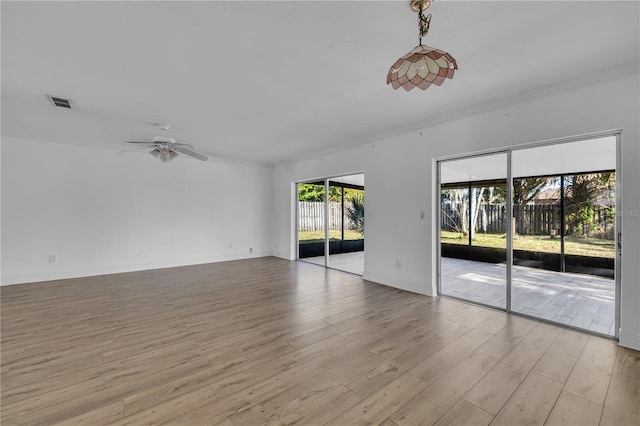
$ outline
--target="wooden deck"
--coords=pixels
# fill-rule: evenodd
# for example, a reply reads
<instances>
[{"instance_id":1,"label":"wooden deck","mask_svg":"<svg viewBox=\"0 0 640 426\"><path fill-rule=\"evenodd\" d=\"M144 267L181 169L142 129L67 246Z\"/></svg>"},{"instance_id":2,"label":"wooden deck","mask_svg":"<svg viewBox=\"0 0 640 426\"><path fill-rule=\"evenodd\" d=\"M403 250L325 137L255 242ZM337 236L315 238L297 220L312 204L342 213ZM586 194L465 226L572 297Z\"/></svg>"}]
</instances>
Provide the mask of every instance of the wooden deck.
<instances>
[{"instance_id":1,"label":"wooden deck","mask_svg":"<svg viewBox=\"0 0 640 426\"><path fill-rule=\"evenodd\" d=\"M611 336L615 335L615 280L580 274L561 273L520 266L513 266L513 311ZM457 297L479 303L502 308L506 307L506 265L448 258L442 258L442 294Z\"/></svg>"},{"instance_id":2,"label":"wooden deck","mask_svg":"<svg viewBox=\"0 0 640 426\"><path fill-rule=\"evenodd\" d=\"M533 425L636 425L640 423L640 353L620 347L613 341L446 298L431 298L368 282L357 276L304 263L272 258L257 259L1 287L1 315L0 412L2 425L138 425L142 424L203 425L331 425L376 424L407 426L422 424Z\"/></svg>"}]
</instances>

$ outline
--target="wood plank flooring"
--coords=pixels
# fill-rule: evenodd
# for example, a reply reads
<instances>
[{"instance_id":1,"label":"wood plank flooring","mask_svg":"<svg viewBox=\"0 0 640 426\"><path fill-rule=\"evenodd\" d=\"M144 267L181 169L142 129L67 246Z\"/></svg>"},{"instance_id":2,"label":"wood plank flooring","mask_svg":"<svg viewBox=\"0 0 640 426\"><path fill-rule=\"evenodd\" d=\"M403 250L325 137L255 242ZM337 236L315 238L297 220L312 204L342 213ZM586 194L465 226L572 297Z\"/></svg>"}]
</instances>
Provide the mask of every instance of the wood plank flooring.
<instances>
[{"instance_id":1,"label":"wood plank flooring","mask_svg":"<svg viewBox=\"0 0 640 426\"><path fill-rule=\"evenodd\" d=\"M364 251L358 251L360 252L355 252L332 254L329 257L328 262L328 266L333 269L351 273L362 276L364 273ZM316 257L312 257L301 259L301 261L308 262L323 266L325 265L325 260L324 256L318 256Z\"/></svg>"},{"instance_id":2,"label":"wood plank flooring","mask_svg":"<svg viewBox=\"0 0 640 426\"><path fill-rule=\"evenodd\" d=\"M383 424L387 426L429 424L640 425L640 353L617 346L616 342L445 298L430 298L367 282L354 275L274 258L255 259L4 287L0 288L1 304L0 420L3 426L47 424L123 425L158 424L187 425L312 425Z\"/></svg>"}]
</instances>

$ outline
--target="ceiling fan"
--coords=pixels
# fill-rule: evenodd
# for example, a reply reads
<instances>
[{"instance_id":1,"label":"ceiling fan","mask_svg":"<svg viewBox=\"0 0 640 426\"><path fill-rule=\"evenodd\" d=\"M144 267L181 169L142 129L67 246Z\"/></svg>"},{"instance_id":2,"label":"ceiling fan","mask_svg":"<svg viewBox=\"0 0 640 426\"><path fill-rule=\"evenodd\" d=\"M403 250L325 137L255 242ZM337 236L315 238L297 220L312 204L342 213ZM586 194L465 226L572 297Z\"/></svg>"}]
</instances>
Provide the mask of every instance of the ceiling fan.
<instances>
[{"instance_id":1,"label":"ceiling fan","mask_svg":"<svg viewBox=\"0 0 640 426\"><path fill-rule=\"evenodd\" d=\"M186 155L203 161L207 161L208 157L193 150L193 146L182 143L177 143L175 139L166 136L166 131L171 127L167 125L160 128L164 134L161 136L154 136L151 142L139 141L126 141L127 143L140 144L145 144L148 146L153 148L150 152L150 154L164 162L169 161L178 156L178 153Z\"/></svg>"}]
</instances>

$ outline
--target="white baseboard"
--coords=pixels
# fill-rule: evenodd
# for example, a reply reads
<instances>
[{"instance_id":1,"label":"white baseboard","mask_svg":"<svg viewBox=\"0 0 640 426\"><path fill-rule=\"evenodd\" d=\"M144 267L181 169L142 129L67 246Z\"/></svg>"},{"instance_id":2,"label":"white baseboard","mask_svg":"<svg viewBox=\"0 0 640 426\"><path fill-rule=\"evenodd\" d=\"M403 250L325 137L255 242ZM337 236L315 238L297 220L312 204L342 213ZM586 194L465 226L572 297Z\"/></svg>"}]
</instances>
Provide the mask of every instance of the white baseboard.
<instances>
[{"instance_id":1,"label":"white baseboard","mask_svg":"<svg viewBox=\"0 0 640 426\"><path fill-rule=\"evenodd\" d=\"M295 260L295 258L292 258L289 254L289 252L286 252L278 250L274 250L271 255L275 257L276 257L287 260Z\"/></svg>"},{"instance_id":2,"label":"white baseboard","mask_svg":"<svg viewBox=\"0 0 640 426\"><path fill-rule=\"evenodd\" d=\"M377 274L365 271L363 277L365 280L381 284L419 294L432 297L436 295L432 293L431 286L426 283L419 283L386 276L381 274Z\"/></svg>"},{"instance_id":3,"label":"white baseboard","mask_svg":"<svg viewBox=\"0 0 640 426\"><path fill-rule=\"evenodd\" d=\"M620 346L621 346L640 351L640 336L624 332L624 331L620 330L619 337L619 342Z\"/></svg>"},{"instance_id":4,"label":"white baseboard","mask_svg":"<svg viewBox=\"0 0 640 426\"><path fill-rule=\"evenodd\" d=\"M272 252L255 252L257 253L235 254L199 258L161 261L124 265L109 265L99 266L92 268L83 268L28 274L22 274L3 276L0 285L12 285L56 280L94 276L157 269L194 265L263 257L272 256Z\"/></svg>"}]
</instances>

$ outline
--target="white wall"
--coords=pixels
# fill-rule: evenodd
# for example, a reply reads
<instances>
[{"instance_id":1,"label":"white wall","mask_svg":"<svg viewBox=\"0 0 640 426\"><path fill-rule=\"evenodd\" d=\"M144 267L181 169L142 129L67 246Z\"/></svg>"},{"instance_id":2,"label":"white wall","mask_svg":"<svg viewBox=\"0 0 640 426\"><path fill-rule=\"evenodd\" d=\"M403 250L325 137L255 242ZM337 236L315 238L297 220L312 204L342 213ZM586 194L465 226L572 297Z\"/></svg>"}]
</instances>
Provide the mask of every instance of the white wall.
<instances>
[{"instance_id":1,"label":"white wall","mask_svg":"<svg viewBox=\"0 0 640 426\"><path fill-rule=\"evenodd\" d=\"M295 258L293 197L292 182L364 170L366 182L366 232L365 279L428 295L435 294L435 173L435 158L480 151L619 128L623 129L622 190L624 213L620 213L624 228L622 270L621 321L620 341L622 345L640 349L640 213L639 76L636 74L584 87L451 121L360 146L279 167L274 172L274 254L289 259ZM396 260L401 260L402 269L395 269ZM420 219L420 211L426 211L425 221ZM429 91L421 94L428 101Z\"/></svg>"},{"instance_id":2,"label":"white wall","mask_svg":"<svg viewBox=\"0 0 640 426\"><path fill-rule=\"evenodd\" d=\"M1 162L2 284L37 281L190 264L273 254L291 260L295 256L293 185L295 181L365 171L367 202L365 279L428 295L435 294L434 188L435 158L617 128L623 128L623 212L619 212L624 226L623 246L620 344L640 349L640 183L639 75L633 75L425 128L364 145L271 169L264 167L180 158L164 164L143 153L116 154L112 151L3 137ZM58 255L58 264L48 264L49 255ZM395 269L396 260L402 261L402 269ZM427 213L424 221L420 219L420 211Z\"/></svg>"},{"instance_id":3,"label":"white wall","mask_svg":"<svg viewBox=\"0 0 640 426\"><path fill-rule=\"evenodd\" d=\"M168 163L161 163L144 151L118 154L114 151L11 138L2 138L2 284L9 284L210 262L270 255L273 237L271 231L272 211L271 168L213 161L203 162L181 156ZM57 255L58 263L49 264L49 255Z\"/></svg>"}]
</instances>

